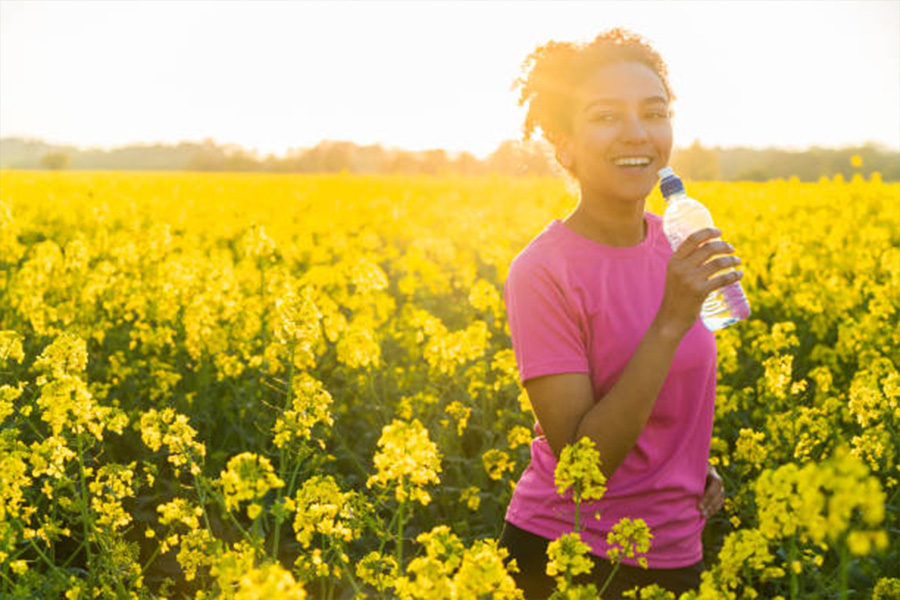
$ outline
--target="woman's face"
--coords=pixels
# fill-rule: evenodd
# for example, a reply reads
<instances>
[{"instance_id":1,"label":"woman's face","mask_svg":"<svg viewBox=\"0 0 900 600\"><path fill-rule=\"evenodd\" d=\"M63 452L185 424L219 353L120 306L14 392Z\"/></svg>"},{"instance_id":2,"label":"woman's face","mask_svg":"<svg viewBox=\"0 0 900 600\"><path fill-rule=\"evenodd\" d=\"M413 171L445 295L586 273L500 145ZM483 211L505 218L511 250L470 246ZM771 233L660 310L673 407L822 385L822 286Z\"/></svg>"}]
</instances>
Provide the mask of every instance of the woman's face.
<instances>
[{"instance_id":1,"label":"woman's face","mask_svg":"<svg viewBox=\"0 0 900 600\"><path fill-rule=\"evenodd\" d=\"M663 82L651 68L639 62L625 62L598 67L579 87L574 104L572 136L564 142L562 157L564 162L569 162L586 194L597 195L615 200L643 200L651 192L657 181L657 171L668 163L673 141L668 98Z\"/></svg>"}]
</instances>

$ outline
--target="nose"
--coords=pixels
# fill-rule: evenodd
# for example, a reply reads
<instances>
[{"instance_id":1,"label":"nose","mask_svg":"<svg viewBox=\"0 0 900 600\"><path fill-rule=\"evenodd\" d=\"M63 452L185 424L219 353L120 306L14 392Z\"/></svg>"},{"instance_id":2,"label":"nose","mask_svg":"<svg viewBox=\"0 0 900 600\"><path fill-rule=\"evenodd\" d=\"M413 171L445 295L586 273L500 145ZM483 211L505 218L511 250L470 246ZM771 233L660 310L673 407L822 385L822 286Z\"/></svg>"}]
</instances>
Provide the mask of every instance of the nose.
<instances>
[{"instance_id":1,"label":"nose","mask_svg":"<svg viewBox=\"0 0 900 600\"><path fill-rule=\"evenodd\" d=\"M622 120L622 126L620 130L620 137L623 142L634 143L640 143L645 142L648 138L647 132L639 115L629 111Z\"/></svg>"}]
</instances>

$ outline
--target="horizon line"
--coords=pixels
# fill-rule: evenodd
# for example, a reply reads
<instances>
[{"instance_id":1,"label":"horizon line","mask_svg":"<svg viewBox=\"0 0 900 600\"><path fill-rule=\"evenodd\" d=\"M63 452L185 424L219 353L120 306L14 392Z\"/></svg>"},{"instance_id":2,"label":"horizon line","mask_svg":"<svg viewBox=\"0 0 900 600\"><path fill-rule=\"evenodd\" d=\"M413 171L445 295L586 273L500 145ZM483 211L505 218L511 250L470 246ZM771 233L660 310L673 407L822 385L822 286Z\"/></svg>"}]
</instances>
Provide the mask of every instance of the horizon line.
<instances>
[{"instance_id":1,"label":"horizon line","mask_svg":"<svg viewBox=\"0 0 900 600\"><path fill-rule=\"evenodd\" d=\"M285 157L292 152L308 150L326 143L349 143L361 147L379 146L387 151L418 153L440 150L452 155L467 153L476 157L481 156L470 149L459 149L436 146L418 149L409 148L378 142L367 143L349 139L322 138L314 144L289 147L280 153L262 150L236 142L220 141L211 136L200 139L183 139L176 141L138 141L110 144L83 144L72 142L53 141L37 136L12 134L0 137L0 142L10 140L20 140L25 142L40 143L50 146L73 147L78 151L89 150L107 152L136 147L177 146L183 144L202 145L209 142L218 147L236 146L245 151L263 158L270 156ZM790 145L760 145L746 144L724 145L708 145L697 137L690 142L682 145L674 145L673 150L686 149L698 143L705 149L714 150L730 150L745 149L762 151L770 150L800 153L816 149L837 150L872 147L883 151L900 152L900 146L893 146L882 141L868 140L837 145L812 143L804 146ZM483 158L487 158L503 144L510 142L552 147L550 143L540 137L527 140L520 138L509 138L501 140L492 150L485 154Z\"/></svg>"}]
</instances>

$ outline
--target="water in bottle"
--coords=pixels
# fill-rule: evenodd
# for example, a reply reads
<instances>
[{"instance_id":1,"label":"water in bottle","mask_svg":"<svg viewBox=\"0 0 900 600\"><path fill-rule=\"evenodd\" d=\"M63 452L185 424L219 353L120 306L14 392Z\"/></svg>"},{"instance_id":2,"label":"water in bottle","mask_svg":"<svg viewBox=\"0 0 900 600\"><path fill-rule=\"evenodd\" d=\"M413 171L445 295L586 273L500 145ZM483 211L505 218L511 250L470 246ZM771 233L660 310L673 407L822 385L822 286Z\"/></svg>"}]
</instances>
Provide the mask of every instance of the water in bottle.
<instances>
[{"instance_id":1,"label":"water in bottle","mask_svg":"<svg viewBox=\"0 0 900 600\"><path fill-rule=\"evenodd\" d=\"M663 220L664 231L674 251L690 235L697 230L714 226L709 210L699 202L686 195L682 181L676 176L671 168L667 167L659 171L661 191L667 202ZM700 316L704 325L712 331L726 327L749 316L751 310L739 280L710 293L703 303ZM735 270L729 267L712 275L712 277Z\"/></svg>"}]
</instances>

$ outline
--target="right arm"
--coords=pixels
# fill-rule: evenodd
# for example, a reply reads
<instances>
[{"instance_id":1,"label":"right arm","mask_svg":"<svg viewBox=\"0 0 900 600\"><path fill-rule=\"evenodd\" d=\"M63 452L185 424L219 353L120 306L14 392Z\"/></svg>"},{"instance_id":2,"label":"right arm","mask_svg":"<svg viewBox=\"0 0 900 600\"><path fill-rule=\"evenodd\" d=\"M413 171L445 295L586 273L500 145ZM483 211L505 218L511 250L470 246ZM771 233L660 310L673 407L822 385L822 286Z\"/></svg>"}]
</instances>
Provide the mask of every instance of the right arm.
<instances>
[{"instance_id":1,"label":"right arm","mask_svg":"<svg viewBox=\"0 0 900 600\"><path fill-rule=\"evenodd\" d=\"M590 376L584 373L566 373L536 377L525 382L525 387L536 416L551 448L557 457L565 446L587 435L595 442L601 457L601 470L609 478L633 447L648 419L682 338L698 319L702 302L711 291L740 279L742 272L734 271L708 279L712 274L739 263L739 259L729 255L734 249L722 240L708 241L722 232L714 229L703 229L691 235L673 254L668 265L664 296L657 314L616 383L598 402L594 402ZM710 261L713 255L726 254Z\"/></svg>"}]
</instances>

